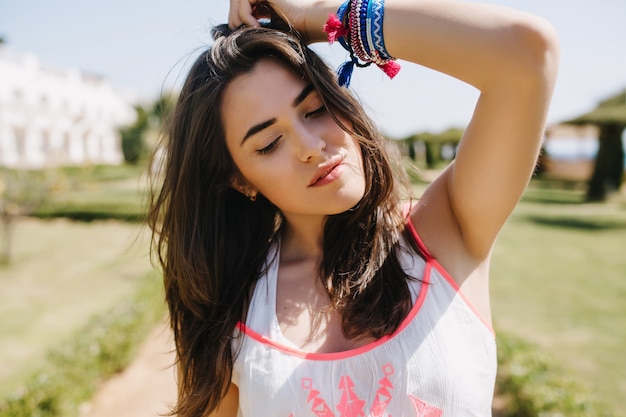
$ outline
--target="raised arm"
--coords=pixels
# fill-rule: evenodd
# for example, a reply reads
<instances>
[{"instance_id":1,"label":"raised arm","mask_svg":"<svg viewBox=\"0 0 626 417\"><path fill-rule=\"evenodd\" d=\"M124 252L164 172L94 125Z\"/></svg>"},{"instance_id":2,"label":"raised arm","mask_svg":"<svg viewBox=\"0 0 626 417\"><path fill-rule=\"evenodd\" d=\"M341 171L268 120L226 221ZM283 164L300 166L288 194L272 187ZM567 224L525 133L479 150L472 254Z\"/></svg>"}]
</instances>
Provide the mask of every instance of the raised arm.
<instances>
[{"instance_id":1,"label":"raised arm","mask_svg":"<svg viewBox=\"0 0 626 417\"><path fill-rule=\"evenodd\" d=\"M558 48L555 34L551 27L541 19L524 13L490 5L442 1L416 1L389 1L389 15L385 14L385 29L386 43L391 54L451 75L472 85L481 92L471 121L468 125L454 161L425 198L434 200L432 205L448 206L468 252L479 260L487 256L498 232L518 201L533 171L544 130L545 120L558 68ZM439 206L432 215L426 208L423 216L415 220L425 222L441 214Z\"/></svg>"},{"instance_id":2,"label":"raised arm","mask_svg":"<svg viewBox=\"0 0 626 417\"><path fill-rule=\"evenodd\" d=\"M552 27L540 18L521 12L493 5L443 0L386 0L384 20L385 46L392 56L419 64L450 75L476 87L481 92L472 119L467 128L454 162L424 196L421 212L413 217L417 223L454 223L450 228L456 228L468 253L480 260L488 255L497 234L518 201L533 171L543 133L545 121L558 67L558 43ZM335 13L341 1L281 0L269 2L288 16L291 22L313 42L327 40L322 27L330 13ZM246 0L232 0L230 24L255 23L250 14L251 3ZM442 209L449 210L449 217L441 216Z\"/></svg>"}]
</instances>

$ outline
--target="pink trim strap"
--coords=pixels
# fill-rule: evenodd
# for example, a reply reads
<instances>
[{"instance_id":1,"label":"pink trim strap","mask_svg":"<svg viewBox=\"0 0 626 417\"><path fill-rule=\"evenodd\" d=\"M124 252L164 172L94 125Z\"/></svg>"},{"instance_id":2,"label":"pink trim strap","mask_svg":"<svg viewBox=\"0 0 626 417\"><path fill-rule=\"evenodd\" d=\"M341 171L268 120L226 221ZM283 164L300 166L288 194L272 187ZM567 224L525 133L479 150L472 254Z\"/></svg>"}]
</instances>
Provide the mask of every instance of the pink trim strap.
<instances>
[{"instance_id":1,"label":"pink trim strap","mask_svg":"<svg viewBox=\"0 0 626 417\"><path fill-rule=\"evenodd\" d=\"M258 342L271 346L276 349L287 354L308 360L321 361L325 361L340 360L360 355L374 349L392 339L404 330L418 314L426 298L430 281L430 273L432 265L427 263L425 268L423 280L420 286L420 290L417 298L409 313L402 322L395 332L360 347L341 352L325 353L320 353L308 352L287 346L262 335L250 328L243 322L238 322L237 328L245 334Z\"/></svg>"},{"instance_id":2,"label":"pink trim strap","mask_svg":"<svg viewBox=\"0 0 626 417\"><path fill-rule=\"evenodd\" d=\"M419 248L429 264L432 264L454 290L461 297L465 303L495 337L495 331L491 323L483 316L462 291L458 284L447 271L433 256L429 251L419 235L412 222L410 216L410 208L409 206L406 225Z\"/></svg>"}]
</instances>

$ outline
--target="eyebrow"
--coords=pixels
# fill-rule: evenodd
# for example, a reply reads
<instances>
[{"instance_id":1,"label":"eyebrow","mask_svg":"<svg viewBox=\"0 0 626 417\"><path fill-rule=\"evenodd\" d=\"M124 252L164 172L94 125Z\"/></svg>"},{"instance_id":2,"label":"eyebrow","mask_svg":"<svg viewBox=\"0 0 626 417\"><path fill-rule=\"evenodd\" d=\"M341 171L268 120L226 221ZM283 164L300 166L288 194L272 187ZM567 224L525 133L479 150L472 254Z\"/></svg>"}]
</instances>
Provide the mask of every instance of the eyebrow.
<instances>
[{"instance_id":1,"label":"eyebrow","mask_svg":"<svg viewBox=\"0 0 626 417\"><path fill-rule=\"evenodd\" d=\"M300 93L294 100L291 107L295 107L302 103L306 98L313 90L314 88L313 86L310 82Z\"/></svg>"},{"instance_id":2,"label":"eyebrow","mask_svg":"<svg viewBox=\"0 0 626 417\"><path fill-rule=\"evenodd\" d=\"M277 120L275 117L266 121L260 123L253 126L247 131L242 140L241 145L251 136L257 133L274 124ZM303 89L294 100L292 103L292 107L295 107L302 103L310 93L314 90L314 86L309 82Z\"/></svg>"}]
</instances>

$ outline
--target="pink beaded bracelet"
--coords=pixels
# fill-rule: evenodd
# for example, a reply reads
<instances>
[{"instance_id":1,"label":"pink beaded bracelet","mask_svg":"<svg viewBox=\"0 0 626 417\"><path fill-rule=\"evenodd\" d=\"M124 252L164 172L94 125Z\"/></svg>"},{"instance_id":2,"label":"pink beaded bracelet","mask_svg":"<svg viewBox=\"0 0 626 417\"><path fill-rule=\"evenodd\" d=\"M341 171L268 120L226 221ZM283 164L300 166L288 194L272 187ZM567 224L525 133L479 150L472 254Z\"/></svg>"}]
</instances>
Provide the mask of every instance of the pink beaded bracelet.
<instances>
[{"instance_id":1,"label":"pink beaded bracelet","mask_svg":"<svg viewBox=\"0 0 626 417\"><path fill-rule=\"evenodd\" d=\"M383 32L384 0L349 0L340 6L336 15L330 14L323 30L328 34L328 39L331 44L337 39L350 54L350 60L342 64L338 70L338 81L341 86L349 86L354 66L365 67L373 63L386 73L390 78L394 78L400 70L400 65L388 54L384 45Z\"/></svg>"}]
</instances>

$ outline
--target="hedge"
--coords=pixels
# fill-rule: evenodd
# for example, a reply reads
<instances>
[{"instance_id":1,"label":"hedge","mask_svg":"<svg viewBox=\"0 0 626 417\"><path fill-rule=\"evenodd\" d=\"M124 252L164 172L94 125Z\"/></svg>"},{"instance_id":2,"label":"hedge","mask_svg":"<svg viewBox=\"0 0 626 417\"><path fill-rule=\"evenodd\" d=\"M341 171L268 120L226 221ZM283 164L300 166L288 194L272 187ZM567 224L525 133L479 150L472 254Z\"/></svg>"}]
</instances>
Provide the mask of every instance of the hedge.
<instances>
[{"instance_id":1,"label":"hedge","mask_svg":"<svg viewBox=\"0 0 626 417\"><path fill-rule=\"evenodd\" d=\"M499 332L498 337L498 373L496 387L497 394L506 399L507 405L505 412L505 417L610 417L608 411L601 405L587 386L575 380L573 376L554 362L552 358L535 347L515 337Z\"/></svg>"}]
</instances>

